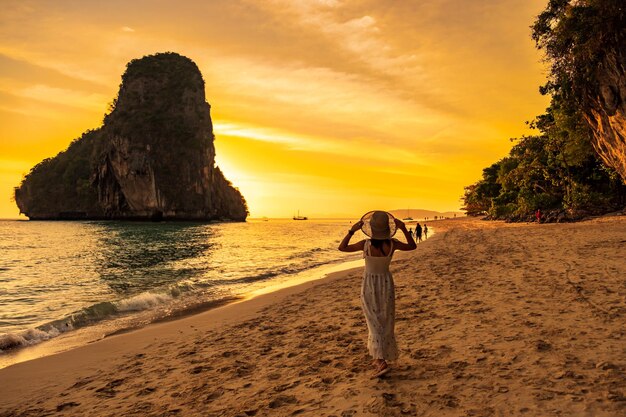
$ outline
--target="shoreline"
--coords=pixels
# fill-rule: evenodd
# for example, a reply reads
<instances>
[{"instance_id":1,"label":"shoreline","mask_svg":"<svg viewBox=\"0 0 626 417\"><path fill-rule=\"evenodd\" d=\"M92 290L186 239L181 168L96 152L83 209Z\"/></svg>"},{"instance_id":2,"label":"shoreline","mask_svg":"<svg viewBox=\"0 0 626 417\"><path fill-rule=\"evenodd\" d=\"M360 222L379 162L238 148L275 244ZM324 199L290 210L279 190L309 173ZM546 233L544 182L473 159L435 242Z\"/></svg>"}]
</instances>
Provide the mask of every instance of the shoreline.
<instances>
[{"instance_id":1,"label":"shoreline","mask_svg":"<svg viewBox=\"0 0 626 417\"><path fill-rule=\"evenodd\" d=\"M132 314L128 314L110 318L102 322L72 330L31 345L8 349L0 353L0 370L16 364L64 352L85 346L116 335L130 333L155 324L180 320L188 317L206 312L222 306L249 300L260 295L295 286L311 281L316 281L324 278L331 273L347 271L354 268L363 267L363 262L360 257L354 260L345 260L326 264L301 271L293 275L286 275L282 278L278 276L276 282L255 288L243 293L202 303L191 308L178 311L151 319L142 318L138 321L133 321L134 317L142 314L149 316L151 310L145 310ZM429 238L422 241L422 243L436 235L436 229L431 227ZM395 255L396 259L408 254L400 252Z\"/></svg>"},{"instance_id":2,"label":"shoreline","mask_svg":"<svg viewBox=\"0 0 626 417\"><path fill-rule=\"evenodd\" d=\"M324 283L342 278L363 267L353 267L332 272L319 278L306 281L265 292L198 313L168 321L151 323L146 326L102 338L88 344L18 362L0 369L0 411L9 404L2 403L6 399L17 398L25 386L29 386L33 376L37 373L37 384L42 386L51 385L57 386L69 382L74 377L73 373L86 369L93 369L108 358L118 358L135 350L138 345L147 344L168 337L179 338L201 326L204 330L208 331L252 318L261 310L282 300ZM72 375L67 381L63 381L63 375ZM11 384L3 383L11 380Z\"/></svg>"},{"instance_id":3,"label":"shoreline","mask_svg":"<svg viewBox=\"0 0 626 417\"><path fill-rule=\"evenodd\" d=\"M129 314L109 319L103 322L73 330L33 345L6 350L0 354L0 370L17 364L50 356L80 348L117 335L135 332L156 324L174 322L205 313L222 307L247 301L262 295L280 290L298 286L308 282L320 281L331 274L344 272L358 267L359 259L327 264L311 268L292 275L288 275L274 283L251 290L235 296L213 300L191 308L175 312L149 321L132 322L133 315ZM129 326L112 326L112 323L124 322L129 321ZM139 313L149 314L148 309Z\"/></svg>"},{"instance_id":4,"label":"shoreline","mask_svg":"<svg viewBox=\"0 0 626 417\"><path fill-rule=\"evenodd\" d=\"M441 223L437 234L412 251L393 258L392 271L396 285L396 332L401 357L384 378L370 379L372 368L366 346L367 332L359 299L360 269L352 269L178 320L156 324L62 353L0 369L0 415L46 415L63 412L75 415L162 415L286 416L296 414L320 416L432 415L443 416L577 416L618 417L626 410L626 353L623 346L626 291L622 285L626 262L619 254L626 242L626 217L567 224L512 224L466 219Z\"/></svg>"}]
</instances>

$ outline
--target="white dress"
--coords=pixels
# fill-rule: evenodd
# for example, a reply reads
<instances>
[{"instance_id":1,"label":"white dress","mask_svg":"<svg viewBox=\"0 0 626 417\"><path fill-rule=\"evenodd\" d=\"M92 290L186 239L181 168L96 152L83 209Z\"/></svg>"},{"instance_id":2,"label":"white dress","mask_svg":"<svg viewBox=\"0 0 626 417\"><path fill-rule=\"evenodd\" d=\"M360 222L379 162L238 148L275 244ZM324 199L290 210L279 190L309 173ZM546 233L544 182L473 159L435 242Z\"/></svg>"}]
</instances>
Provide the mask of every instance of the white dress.
<instances>
[{"instance_id":1,"label":"white dress","mask_svg":"<svg viewBox=\"0 0 626 417\"><path fill-rule=\"evenodd\" d=\"M368 349L371 356L375 359L393 360L397 358L398 354L394 331L395 319L395 291L393 279L389 269L393 251L393 239L391 243L391 248L388 256L370 256L371 241L368 239L365 243L364 250L365 268L361 291L361 300L369 332L368 337Z\"/></svg>"}]
</instances>

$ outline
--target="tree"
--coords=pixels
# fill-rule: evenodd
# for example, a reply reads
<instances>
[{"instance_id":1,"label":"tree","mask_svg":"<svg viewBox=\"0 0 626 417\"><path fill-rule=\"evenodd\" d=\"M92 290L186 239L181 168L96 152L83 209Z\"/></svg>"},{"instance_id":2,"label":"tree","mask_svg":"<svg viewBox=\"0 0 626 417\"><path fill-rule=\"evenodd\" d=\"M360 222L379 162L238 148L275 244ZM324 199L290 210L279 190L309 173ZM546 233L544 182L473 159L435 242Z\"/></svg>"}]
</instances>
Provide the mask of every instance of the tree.
<instances>
[{"instance_id":1,"label":"tree","mask_svg":"<svg viewBox=\"0 0 626 417\"><path fill-rule=\"evenodd\" d=\"M538 48L544 51L546 60L550 65L549 81L541 88L541 93L552 95L552 106L561 116L578 125L586 124L589 134L585 138L595 149L605 163L619 172L626 183L626 127L623 122L626 115L626 3L622 0L550 0L546 8L537 18L532 27L532 36Z\"/></svg>"},{"instance_id":2,"label":"tree","mask_svg":"<svg viewBox=\"0 0 626 417\"><path fill-rule=\"evenodd\" d=\"M623 0L550 0L546 8L537 18L532 27L532 36L538 48L545 52L546 60L550 65L549 80L539 91L552 96L551 103L545 113L535 118L530 124L540 134L518 138L509 155L483 171L483 180L465 188L464 201L468 214L486 212L490 217L513 220L530 219L536 208L577 219L587 213L598 214L623 207L626 187L618 181L618 171L626 181L626 145L624 119L626 112L626 5Z\"/></svg>"}]
</instances>

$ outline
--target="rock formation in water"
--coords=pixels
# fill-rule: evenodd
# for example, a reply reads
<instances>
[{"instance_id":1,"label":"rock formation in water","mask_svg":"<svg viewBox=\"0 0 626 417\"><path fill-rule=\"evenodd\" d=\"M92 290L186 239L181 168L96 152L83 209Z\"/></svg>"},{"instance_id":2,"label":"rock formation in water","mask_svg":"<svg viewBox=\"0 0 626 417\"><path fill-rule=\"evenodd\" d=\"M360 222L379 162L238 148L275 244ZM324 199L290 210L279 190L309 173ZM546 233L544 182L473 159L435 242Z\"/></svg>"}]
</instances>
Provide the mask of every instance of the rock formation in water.
<instances>
[{"instance_id":1,"label":"rock formation in water","mask_svg":"<svg viewBox=\"0 0 626 417\"><path fill-rule=\"evenodd\" d=\"M593 143L594 147L604 162L619 173L626 184L626 53L624 49L607 54L596 69L596 75L597 85L587 94L588 108L584 109L584 117L593 130Z\"/></svg>"},{"instance_id":2,"label":"rock formation in water","mask_svg":"<svg viewBox=\"0 0 626 417\"><path fill-rule=\"evenodd\" d=\"M69 146L67 150L36 165L15 190L15 200L21 212L31 219L169 219L192 220L245 220L248 214L244 197L226 179L214 162L215 156L214 138L209 104L205 100L204 81L195 63L189 59L174 53L160 53L131 61L123 76L118 95L101 128L87 132Z\"/></svg>"}]
</instances>

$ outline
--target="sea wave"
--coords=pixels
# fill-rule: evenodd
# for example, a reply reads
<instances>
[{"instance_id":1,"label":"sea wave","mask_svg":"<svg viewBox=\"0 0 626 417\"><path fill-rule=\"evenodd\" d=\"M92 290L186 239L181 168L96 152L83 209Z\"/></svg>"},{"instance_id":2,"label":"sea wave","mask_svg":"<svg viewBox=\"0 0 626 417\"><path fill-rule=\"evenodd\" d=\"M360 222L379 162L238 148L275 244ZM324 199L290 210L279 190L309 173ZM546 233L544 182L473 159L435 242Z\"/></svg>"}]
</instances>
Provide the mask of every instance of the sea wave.
<instances>
[{"instance_id":1,"label":"sea wave","mask_svg":"<svg viewBox=\"0 0 626 417\"><path fill-rule=\"evenodd\" d=\"M51 339L69 331L96 324L103 321L147 310L156 309L163 306L167 307L160 315L156 315L150 320L155 321L181 316L217 306L222 303L234 300L233 294L223 293L216 298L217 292L210 295L206 291L210 288L225 288L229 286L254 283L272 279L280 275L293 275L309 269L333 263L322 261L310 261L297 264L292 264L269 271L259 272L258 274L232 279L221 279L197 283L180 282L158 291L149 291L141 293L117 301L104 301L93 304L60 319L49 322L39 326L15 333L0 334L0 352L33 345Z\"/></svg>"},{"instance_id":2,"label":"sea wave","mask_svg":"<svg viewBox=\"0 0 626 417\"><path fill-rule=\"evenodd\" d=\"M171 301L176 296L172 294L180 294L180 289L177 285L175 289L171 287L167 293L157 293L147 292L114 302L105 301L91 305L60 319L32 328L20 332L0 334L0 352L21 347L31 346L58 336L63 333L103 321L121 314L146 310Z\"/></svg>"},{"instance_id":3,"label":"sea wave","mask_svg":"<svg viewBox=\"0 0 626 417\"><path fill-rule=\"evenodd\" d=\"M48 331L36 328L28 329L19 333L11 333L0 335L0 352L11 349L14 349L19 347L30 346L52 338L58 336L61 332L60 330L52 326Z\"/></svg>"},{"instance_id":4,"label":"sea wave","mask_svg":"<svg viewBox=\"0 0 626 417\"><path fill-rule=\"evenodd\" d=\"M121 301L116 304L117 311L121 312L145 310L170 301L172 300L172 296L167 294L158 294L147 292L135 296Z\"/></svg>"},{"instance_id":5,"label":"sea wave","mask_svg":"<svg viewBox=\"0 0 626 417\"><path fill-rule=\"evenodd\" d=\"M166 222L155 224L128 222L96 222L0 222L0 250L11 251L11 255L0 267L0 285L7 280L20 284L10 291L0 292L0 304L6 305L8 314L0 322L0 349L6 350L58 337L72 341L74 336L63 337L64 333L77 329L76 340L87 334L97 337L120 328L135 328L160 319L211 308L213 301L241 295L273 282L284 280L310 268L343 260L348 256L335 251L336 239L343 235L347 223L343 221L302 222L280 221L219 224L212 225ZM64 257L58 257L58 247L64 247ZM20 243L15 242L15 235L21 236Z\"/></svg>"},{"instance_id":6,"label":"sea wave","mask_svg":"<svg viewBox=\"0 0 626 417\"><path fill-rule=\"evenodd\" d=\"M289 256L287 259L296 259L300 260L309 258L320 252L324 251L326 250L320 247L316 247L303 251L297 252Z\"/></svg>"},{"instance_id":7,"label":"sea wave","mask_svg":"<svg viewBox=\"0 0 626 417\"><path fill-rule=\"evenodd\" d=\"M241 284L250 284L264 281L283 275L294 275L308 270L326 265L343 262L345 260L328 260L324 261L311 261L291 264L286 266L276 268L275 270L266 271L251 275L230 279L214 279L210 281L211 286L215 286Z\"/></svg>"}]
</instances>

